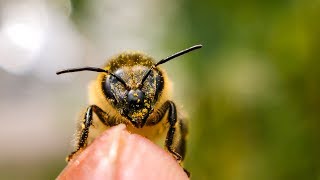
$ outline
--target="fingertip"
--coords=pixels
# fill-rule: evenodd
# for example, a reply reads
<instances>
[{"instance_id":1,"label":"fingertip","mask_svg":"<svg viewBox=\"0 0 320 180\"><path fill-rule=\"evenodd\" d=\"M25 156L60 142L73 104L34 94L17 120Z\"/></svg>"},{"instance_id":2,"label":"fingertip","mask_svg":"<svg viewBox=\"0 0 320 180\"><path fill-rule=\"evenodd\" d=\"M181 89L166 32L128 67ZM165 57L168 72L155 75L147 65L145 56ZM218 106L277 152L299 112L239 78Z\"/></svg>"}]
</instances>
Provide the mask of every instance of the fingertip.
<instances>
[{"instance_id":1,"label":"fingertip","mask_svg":"<svg viewBox=\"0 0 320 180\"><path fill-rule=\"evenodd\" d=\"M119 180L132 179L156 179L172 179L176 180L189 178L182 168L171 155L147 139L139 135L129 133L126 129L124 125L119 125L109 129L99 137L79 155L69 162L66 168L60 174L57 179L115 179Z\"/></svg>"}]
</instances>

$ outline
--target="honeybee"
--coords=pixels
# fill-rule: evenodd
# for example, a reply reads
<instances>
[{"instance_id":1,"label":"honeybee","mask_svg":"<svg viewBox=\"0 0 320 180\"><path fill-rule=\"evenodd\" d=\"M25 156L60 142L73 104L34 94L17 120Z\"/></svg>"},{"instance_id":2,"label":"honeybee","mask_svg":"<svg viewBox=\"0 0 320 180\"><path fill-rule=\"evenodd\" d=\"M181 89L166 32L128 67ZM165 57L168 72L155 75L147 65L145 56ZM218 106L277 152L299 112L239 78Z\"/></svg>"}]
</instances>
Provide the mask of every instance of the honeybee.
<instances>
[{"instance_id":1,"label":"honeybee","mask_svg":"<svg viewBox=\"0 0 320 180\"><path fill-rule=\"evenodd\" d=\"M186 148L186 137L188 132L188 128L185 119L182 117L178 116L177 108L174 102L169 99L169 89L170 83L164 70L160 69L158 66L167 62L177 57L202 47L202 45L195 45L165 58L156 63L153 58L141 52L135 51L127 51L110 58L104 68L88 67L74 68L58 71L56 75L67 73L82 71L90 71L99 72L97 78L90 84L89 91L89 97L90 103L80 121L78 121L76 144L75 150L67 157L67 161L71 160L74 154L83 149L105 130L111 127L122 123L126 124L128 131L141 135L153 141L157 141L160 136L166 136L164 144L166 150L173 155L179 164L184 160Z\"/></svg>"}]
</instances>

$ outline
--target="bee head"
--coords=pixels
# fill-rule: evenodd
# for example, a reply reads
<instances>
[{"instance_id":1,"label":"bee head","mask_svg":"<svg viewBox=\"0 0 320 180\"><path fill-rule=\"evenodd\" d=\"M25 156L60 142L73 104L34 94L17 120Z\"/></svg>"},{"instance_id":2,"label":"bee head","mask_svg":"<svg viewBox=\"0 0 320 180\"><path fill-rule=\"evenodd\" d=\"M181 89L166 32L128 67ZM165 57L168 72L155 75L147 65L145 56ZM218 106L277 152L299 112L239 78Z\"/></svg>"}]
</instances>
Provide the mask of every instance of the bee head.
<instances>
[{"instance_id":1,"label":"bee head","mask_svg":"<svg viewBox=\"0 0 320 180\"><path fill-rule=\"evenodd\" d=\"M122 54L113 61L110 66L104 69L93 67L74 68L60 71L56 73L59 74L81 71L92 71L105 73L104 74L102 82L101 80L103 92L106 97L115 109L123 116L130 120L134 126L140 128L144 126L148 117L152 112L154 107L157 102L158 98L161 94L165 83L162 72L157 67L157 66L177 57L194 50L202 47L202 45L195 45L161 60L155 64L150 61L145 61L147 58L140 54L134 54L139 56L137 57L133 56L129 58L121 58L125 55ZM143 59L140 61L138 60L131 64L127 62L131 59L139 59Z\"/></svg>"},{"instance_id":2,"label":"bee head","mask_svg":"<svg viewBox=\"0 0 320 180\"><path fill-rule=\"evenodd\" d=\"M113 73L116 76L110 75L106 75L102 85L104 92L106 96L110 101L113 106L124 116L130 120L136 127L141 127L145 125L146 120L153 110L154 106L157 102L158 98L162 92L164 84L164 79L162 75L161 71L156 68L151 70L150 74L149 72L150 68L145 66L139 65L131 67L122 67L118 69Z\"/></svg>"}]
</instances>

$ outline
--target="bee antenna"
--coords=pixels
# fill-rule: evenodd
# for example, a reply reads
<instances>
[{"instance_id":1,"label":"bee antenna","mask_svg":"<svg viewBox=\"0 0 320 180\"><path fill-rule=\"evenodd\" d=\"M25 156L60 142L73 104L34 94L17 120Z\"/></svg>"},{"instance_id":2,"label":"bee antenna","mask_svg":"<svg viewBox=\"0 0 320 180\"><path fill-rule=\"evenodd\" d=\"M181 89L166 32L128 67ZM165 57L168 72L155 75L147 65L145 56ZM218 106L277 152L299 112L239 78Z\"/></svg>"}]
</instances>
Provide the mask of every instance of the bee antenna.
<instances>
[{"instance_id":1,"label":"bee antenna","mask_svg":"<svg viewBox=\"0 0 320 180\"><path fill-rule=\"evenodd\" d=\"M124 80L120 77L104 69L99 68L95 67L83 67L79 68L72 68L64 70L62 70L55 73L58 75L66 73L69 73L83 71L89 71L100 72L104 72L113 76L120 82L128 89L129 89L129 88Z\"/></svg>"},{"instance_id":2,"label":"bee antenna","mask_svg":"<svg viewBox=\"0 0 320 180\"><path fill-rule=\"evenodd\" d=\"M64 70L62 70L55 73L58 75L66 73L69 73L83 71L89 71L100 72L104 72L109 73L108 71L100 68L92 67L83 67L79 68L72 68Z\"/></svg>"},{"instance_id":3,"label":"bee antenna","mask_svg":"<svg viewBox=\"0 0 320 180\"><path fill-rule=\"evenodd\" d=\"M191 47L184 50L178 52L165 58L161 60L157 63L156 62L155 67L161 64L163 64L175 58L187 53L200 48L203 46L200 43L199 45L195 45Z\"/></svg>"},{"instance_id":4,"label":"bee antenna","mask_svg":"<svg viewBox=\"0 0 320 180\"><path fill-rule=\"evenodd\" d=\"M178 52L165 58L161 60L151 67L148 71L144 76L142 79L142 80L139 86L141 88L144 82L147 78L151 72L152 70L153 69L158 66L158 65L163 64L175 58L190 52L197 49L199 49L203 46L200 44L199 45L195 45L184 50Z\"/></svg>"}]
</instances>

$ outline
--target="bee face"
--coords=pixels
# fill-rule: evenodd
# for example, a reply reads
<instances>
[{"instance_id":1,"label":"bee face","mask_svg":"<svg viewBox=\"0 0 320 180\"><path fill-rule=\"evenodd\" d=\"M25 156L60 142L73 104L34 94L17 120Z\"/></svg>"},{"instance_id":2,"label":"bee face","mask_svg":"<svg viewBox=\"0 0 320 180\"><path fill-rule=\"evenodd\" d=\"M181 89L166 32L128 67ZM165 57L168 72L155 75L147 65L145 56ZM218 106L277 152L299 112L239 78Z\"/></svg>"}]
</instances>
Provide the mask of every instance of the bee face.
<instances>
[{"instance_id":1,"label":"bee face","mask_svg":"<svg viewBox=\"0 0 320 180\"><path fill-rule=\"evenodd\" d=\"M116 108L121 115L127 118L137 127L143 127L149 115L152 111L157 101L159 96L162 92L164 83L164 79L160 70L156 68L152 69L149 75L147 75L145 80L143 81L144 76L147 74L150 69L150 67L139 65L134 66L122 67L115 70L113 73L115 76L111 75L106 75L102 85L104 93L111 104L114 108ZM125 83L125 84L115 77L116 76L122 79Z\"/></svg>"},{"instance_id":2,"label":"bee face","mask_svg":"<svg viewBox=\"0 0 320 180\"><path fill-rule=\"evenodd\" d=\"M101 102L100 106L104 108L105 112L107 108L110 111L115 110L114 113L115 118L109 119L105 121L112 121L112 119L119 123L129 120L136 128L142 128L146 123L149 116L153 111L157 102L162 103L166 101L165 97L160 98L164 88L164 85L169 82L165 82L162 71L158 67L158 66L184 54L202 47L202 45L196 45L171 55L155 63L153 58L143 53L136 51L127 51L113 57L108 62L104 68L90 67L74 68L63 70L56 73L59 74L83 71L91 71L100 72L96 81L95 80L97 86L91 94L95 104ZM125 118L116 119L120 115ZM163 108L168 108L167 105Z\"/></svg>"}]
</instances>

